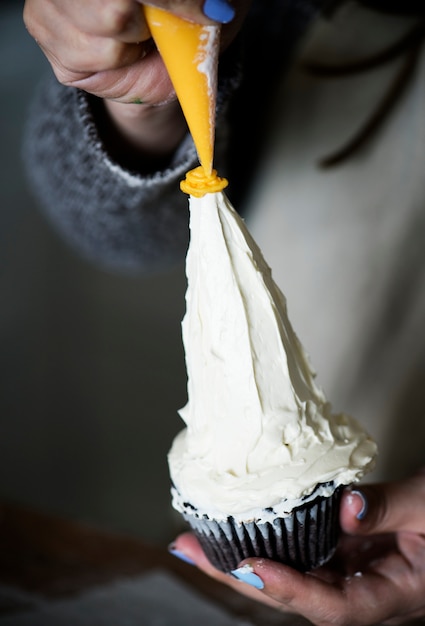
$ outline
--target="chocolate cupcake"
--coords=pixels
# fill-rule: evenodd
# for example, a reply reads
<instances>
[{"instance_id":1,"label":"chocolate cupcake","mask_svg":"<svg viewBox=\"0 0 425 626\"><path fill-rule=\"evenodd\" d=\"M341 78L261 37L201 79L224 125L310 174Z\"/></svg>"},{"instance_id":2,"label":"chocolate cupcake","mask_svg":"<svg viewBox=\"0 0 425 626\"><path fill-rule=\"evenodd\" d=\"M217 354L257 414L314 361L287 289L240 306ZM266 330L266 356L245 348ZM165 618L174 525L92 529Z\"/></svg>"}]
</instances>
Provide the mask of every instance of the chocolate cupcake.
<instances>
[{"instance_id":1,"label":"chocolate cupcake","mask_svg":"<svg viewBox=\"0 0 425 626\"><path fill-rule=\"evenodd\" d=\"M207 557L216 568L226 572L236 569L241 561L250 557L259 557L271 559L286 564L300 571L307 571L320 566L330 559L336 548L339 534L338 519L339 502L342 488L319 484L310 497L302 498L300 504L285 514L277 513L272 506L250 519L236 521L234 517L230 516L223 520L214 520L206 514L201 514L191 503L183 503L176 488L172 489L174 506L180 511L195 533ZM318 495L328 490L333 492L329 495Z\"/></svg>"},{"instance_id":2,"label":"chocolate cupcake","mask_svg":"<svg viewBox=\"0 0 425 626\"><path fill-rule=\"evenodd\" d=\"M275 283L261 252L223 192L190 199L191 238L186 265L188 284L183 332L188 378L188 404L179 412L187 426L175 439L168 456L173 489L173 505L192 526L211 562L222 571L234 570L240 561L252 555L277 560L303 571L318 567L331 557L337 544L339 500L343 487L360 479L374 464L376 445L356 420L346 414L334 414L323 392L315 383L309 360L288 319L285 298Z\"/></svg>"}]
</instances>

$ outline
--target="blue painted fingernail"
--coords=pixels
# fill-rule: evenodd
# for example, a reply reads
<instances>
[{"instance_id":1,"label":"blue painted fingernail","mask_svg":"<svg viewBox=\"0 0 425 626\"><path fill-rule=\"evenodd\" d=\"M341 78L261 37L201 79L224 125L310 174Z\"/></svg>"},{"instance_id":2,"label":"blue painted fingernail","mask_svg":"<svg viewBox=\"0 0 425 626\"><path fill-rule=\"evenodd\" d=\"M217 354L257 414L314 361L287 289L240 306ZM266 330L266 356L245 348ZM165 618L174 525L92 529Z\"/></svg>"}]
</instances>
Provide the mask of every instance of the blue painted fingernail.
<instances>
[{"instance_id":1,"label":"blue painted fingernail","mask_svg":"<svg viewBox=\"0 0 425 626\"><path fill-rule=\"evenodd\" d=\"M195 562L186 555L172 546L171 545L168 549L169 553L182 561L191 565L195 565Z\"/></svg>"},{"instance_id":2,"label":"blue painted fingernail","mask_svg":"<svg viewBox=\"0 0 425 626\"><path fill-rule=\"evenodd\" d=\"M252 566L247 564L231 572L231 575L243 582L258 589L264 589L264 583L258 575L254 573Z\"/></svg>"},{"instance_id":3,"label":"blue painted fingernail","mask_svg":"<svg viewBox=\"0 0 425 626\"><path fill-rule=\"evenodd\" d=\"M362 507L358 513L357 512L356 518L360 521L364 519L368 511L368 504L366 498L363 493L357 490L352 490L352 495L355 495L359 497L362 503Z\"/></svg>"},{"instance_id":4,"label":"blue painted fingernail","mask_svg":"<svg viewBox=\"0 0 425 626\"><path fill-rule=\"evenodd\" d=\"M227 0L205 0L204 4L203 9L205 16L214 21L224 24L230 22L234 18L235 14L235 9L231 6Z\"/></svg>"}]
</instances>

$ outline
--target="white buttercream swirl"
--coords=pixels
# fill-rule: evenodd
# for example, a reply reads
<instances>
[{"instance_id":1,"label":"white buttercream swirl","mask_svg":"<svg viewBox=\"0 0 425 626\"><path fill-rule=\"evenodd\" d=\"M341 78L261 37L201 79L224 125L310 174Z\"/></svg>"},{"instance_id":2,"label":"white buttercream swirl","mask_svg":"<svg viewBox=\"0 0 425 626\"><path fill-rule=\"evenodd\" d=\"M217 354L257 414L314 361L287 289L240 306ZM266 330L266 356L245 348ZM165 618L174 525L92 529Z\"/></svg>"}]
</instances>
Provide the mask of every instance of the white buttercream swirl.
<instances>
[{"instance_id":1,"label":"white buttercream swirl","mask_svg":"<svg viewBox=\"0 0 425 626\"><path fill-rule=\"evenodd\" d=\"M188 376L188 404L179 412L187 427L176 437L169 455L171 477L182 498L215 517L242 516L260 508L272 507L283 500L293 501L311 493L318 483L348 484L362 477L372 466L376 451L375 444L355 420L345 414L333 415L322 391L316 386L308 358L288 320L285 297L272 279L271 271L245 225L222 191L190 199L190 219L191 239L186 262L188 285L186 296L187 310L182 324Z\"/></svg>"}]
</instances>

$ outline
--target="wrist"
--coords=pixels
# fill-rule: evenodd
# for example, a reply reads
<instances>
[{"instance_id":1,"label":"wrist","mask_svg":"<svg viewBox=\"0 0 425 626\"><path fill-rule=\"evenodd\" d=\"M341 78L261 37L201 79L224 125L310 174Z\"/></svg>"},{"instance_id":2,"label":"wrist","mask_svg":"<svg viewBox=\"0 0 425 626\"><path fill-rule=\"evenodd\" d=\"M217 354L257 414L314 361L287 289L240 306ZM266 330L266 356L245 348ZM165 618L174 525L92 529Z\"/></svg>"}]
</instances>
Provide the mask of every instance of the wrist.
<instances>
[{"instance_id":1,"label":"wrist","mask_svg":"<svg viewBox=\"0 0 425 626\"><path fill-rule=\"evenodd\" d=\"M171 157L181 142L187 132L187 126L179 105L177 101L155 106L139 104L126 104L98 98L93 98L91 104L100 137L106 150L113 160L117 162L126 169L139 172L143 174L165 168L168 164Z\"/></svg>"},{"instance_id":2,"label":"wrist","mask_svg":"<svg viewBox=\"0 0 425 626\"><path fill-rule=\"evenodd\" d=\"M177 100L161 105L126 104L105 99L104 104L108 117L123 141L129 147L154 156L158 156L173 153L187 131L187 126Z\"/></svg>"}]
</instances>

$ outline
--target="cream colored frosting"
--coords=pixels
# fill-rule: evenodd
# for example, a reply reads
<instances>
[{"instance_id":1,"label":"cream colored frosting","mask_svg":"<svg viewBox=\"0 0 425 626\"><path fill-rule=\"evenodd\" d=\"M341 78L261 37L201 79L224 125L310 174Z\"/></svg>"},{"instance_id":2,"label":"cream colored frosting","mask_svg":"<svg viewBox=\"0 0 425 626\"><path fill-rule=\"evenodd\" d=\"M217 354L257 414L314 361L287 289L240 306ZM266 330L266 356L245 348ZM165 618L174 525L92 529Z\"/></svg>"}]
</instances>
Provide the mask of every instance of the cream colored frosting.
<instances>
[{"instance_id":1,"label":"cream colored frosting","mask_svg":"<svg viewBox=\"0 0 425 626\"><path fill-rule=\"evenodd\" d=\"M180 494L175 494L174 505L181 510L183 502L190 502L201 511L218 518L230 515L243 518L268 507L290 508L302 497L309 496L319 483L348 484L361 478L372 467L377 446L354 419L344 414L334 415L322 391L316 386L308 358L288 319L285 298L272 279L271 271L245 225L222 191L190 199L190 219L191 239L186 262L188 285L186 296L187 310L182 324L188 376L188 404L179 412L187 426L175 439L169 455L171 477Z\"/></svg>"}]
</instances>

